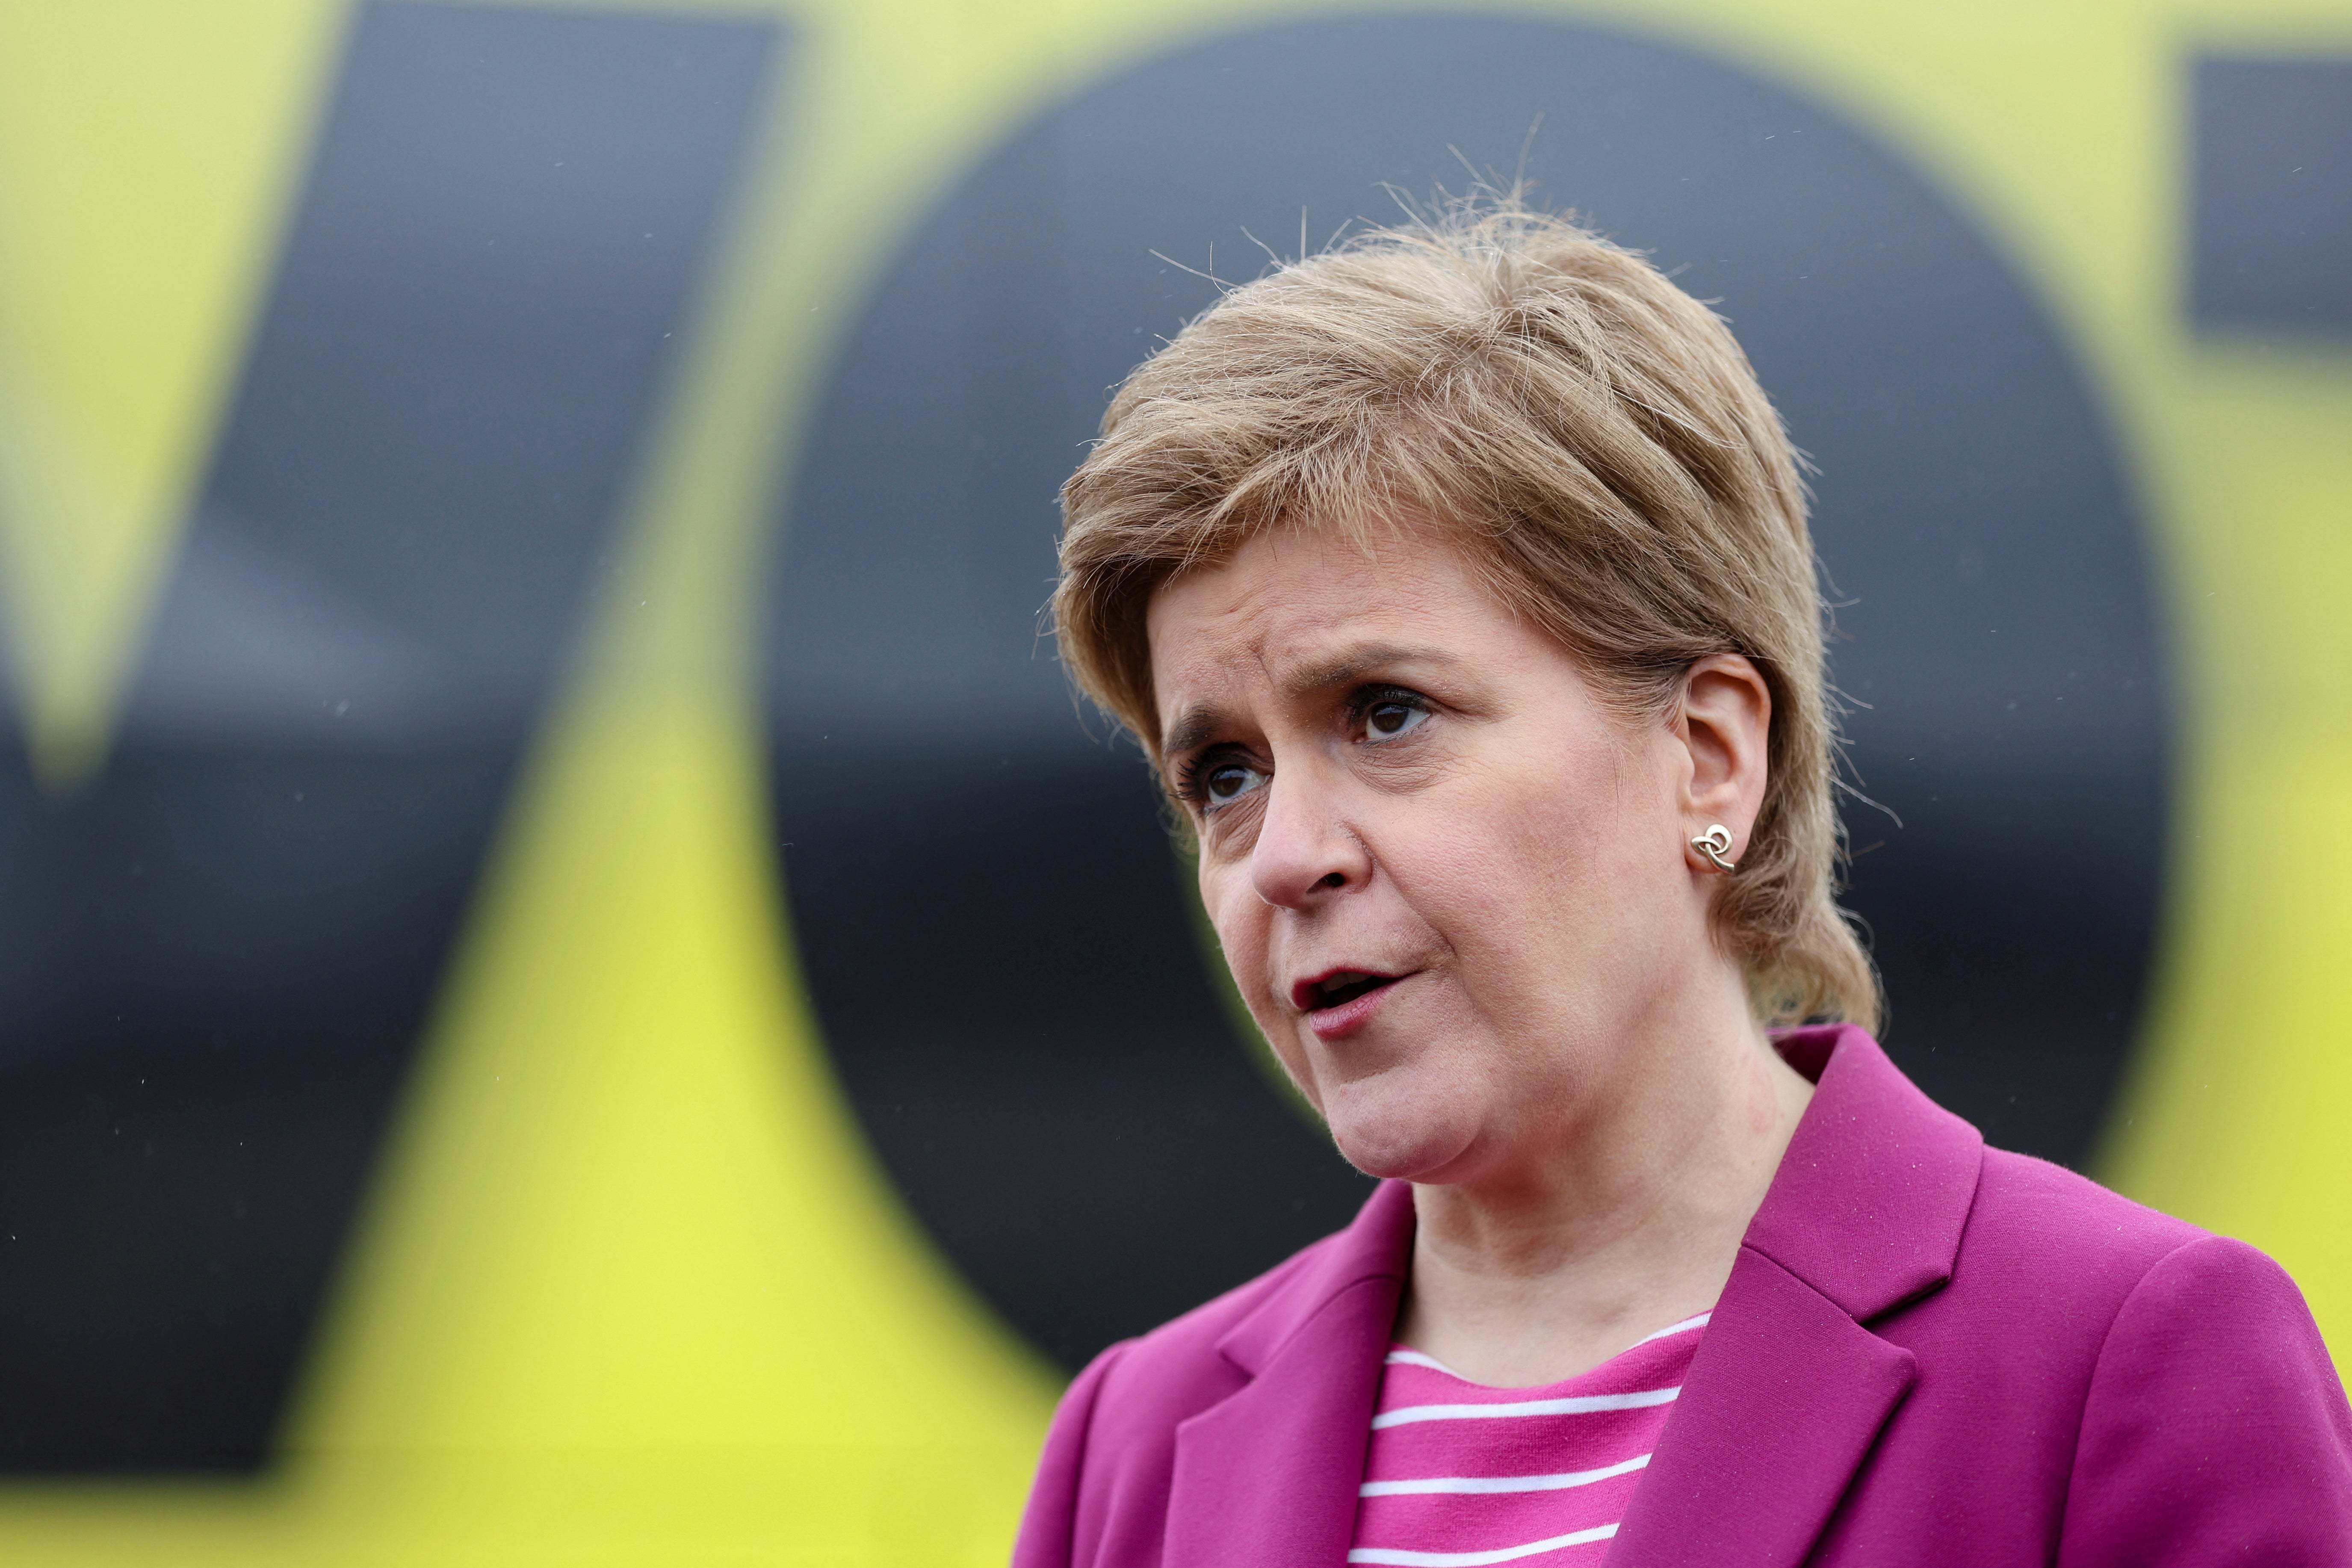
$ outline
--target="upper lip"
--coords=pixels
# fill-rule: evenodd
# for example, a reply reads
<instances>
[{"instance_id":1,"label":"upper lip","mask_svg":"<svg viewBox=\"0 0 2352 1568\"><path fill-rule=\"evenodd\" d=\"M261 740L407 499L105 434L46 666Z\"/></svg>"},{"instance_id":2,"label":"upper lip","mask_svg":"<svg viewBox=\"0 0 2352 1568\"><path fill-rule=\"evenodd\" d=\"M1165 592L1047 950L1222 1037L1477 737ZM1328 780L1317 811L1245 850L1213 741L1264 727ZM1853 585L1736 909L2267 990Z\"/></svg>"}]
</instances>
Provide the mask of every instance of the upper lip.
<instances>
[{"instance_id":1,"label":"upper lip","mask_svg":"<svg viewBox=\"0 0 2352 1568\"><path fill-rule=\"evenodd\" d=\"M1291 988L1290 996L1295 1007L1302 1014L1333 1005L1329 994L1344 987L1366 983L1381 984L1402 978L1397 973L1360 966L1341 965L1332 967L1296 982Z\"/></svg>"}]
</instances>

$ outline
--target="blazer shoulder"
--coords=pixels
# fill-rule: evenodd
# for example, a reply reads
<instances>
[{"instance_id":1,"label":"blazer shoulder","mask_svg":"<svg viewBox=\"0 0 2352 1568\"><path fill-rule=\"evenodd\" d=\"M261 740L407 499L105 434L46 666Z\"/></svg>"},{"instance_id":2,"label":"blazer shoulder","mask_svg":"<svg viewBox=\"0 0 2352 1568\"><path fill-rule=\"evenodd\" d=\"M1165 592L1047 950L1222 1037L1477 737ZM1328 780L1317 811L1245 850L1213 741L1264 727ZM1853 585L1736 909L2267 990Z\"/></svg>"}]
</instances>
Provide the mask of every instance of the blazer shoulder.
<instances>
[{"instance_id":1,"label":"blazer shoulder","mask_svg":"<svg viewBox=\"0 0 2352 1568\"><path fill-rule=\"evenodd\" d=\"M2168 1253L2143 1274L2108 1326L2087 1398L2068 1496L2061 1563L2066 1568L2221 1562L2340 1563L2352 1553L2352 1412L2307 1306L2286 1272L2260 1251L2231 1238L2201 1235Z\"/></svg>"},{"instance_id":2,"label":"blazer shoulder","mask_svg":"<svg viewBox=\"0 0 2352 1568\"><path fill-rule=\"evenodd\" d=\"M2150 1268L2180 1247L2210 1238L2210 1233L2126 1197L2078 1173L2037 1158L1988 1147L1961 1247L1961 1268L1972 1262L2041 1275L2062 1275L2112 1294L2117 1305Z\"/></svg>"},{"instance_id":3,"label":"blazer shoulder","mask_svg":"<svg viewBox=\"0 0 2352 1568\"><path fill-rule=\"evenodd\" d=\"M2077 1409L2110 1326L2141 1281L2165 1258L2210 1234L2130 1200L2074 1173L2037 1159L1988 1147L1947 1277L1940 1287L1905 1303L1874 1326L1935 1362L1985 1365L1990 1358L2009 1369L2039 1397Z\"/></svg>"}]
</instances>

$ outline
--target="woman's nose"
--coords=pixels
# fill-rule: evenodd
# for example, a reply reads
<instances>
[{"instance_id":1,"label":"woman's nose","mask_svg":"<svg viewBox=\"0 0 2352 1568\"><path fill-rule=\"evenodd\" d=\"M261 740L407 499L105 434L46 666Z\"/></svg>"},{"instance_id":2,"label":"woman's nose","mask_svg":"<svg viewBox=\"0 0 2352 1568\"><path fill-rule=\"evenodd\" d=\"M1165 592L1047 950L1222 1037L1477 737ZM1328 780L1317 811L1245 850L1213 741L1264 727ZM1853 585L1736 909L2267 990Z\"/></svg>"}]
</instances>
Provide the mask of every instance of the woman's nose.
<instances>
[{"instance_id":1,"label":"woman's nose","mask_svg":"<svg viewBox=\"0 0 2352 1568\"><path fill-rule=\"evenodd\" d=\"M1252 854L1252 879L1258 896L1267 904L1286 908L1303 908L1362 883L1370 874L1369 856L1329 792L1310 775L1303 778L1295 771L1278 773L1268 784L1266 805Z\"/></svg>"}]
</instances>

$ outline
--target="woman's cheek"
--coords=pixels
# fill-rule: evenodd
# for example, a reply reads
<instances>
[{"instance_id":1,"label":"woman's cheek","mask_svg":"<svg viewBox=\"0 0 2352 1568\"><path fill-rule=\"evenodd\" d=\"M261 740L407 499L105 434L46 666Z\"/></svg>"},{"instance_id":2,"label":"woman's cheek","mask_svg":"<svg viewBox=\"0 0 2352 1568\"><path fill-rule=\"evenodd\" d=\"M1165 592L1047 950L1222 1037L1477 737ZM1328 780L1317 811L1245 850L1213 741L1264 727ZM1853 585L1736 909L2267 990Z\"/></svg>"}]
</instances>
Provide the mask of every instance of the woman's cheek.
<instances>
[{"instance_id":1,"label":"woman's cheek","mask_svg":"<svg viewBox=\"0 0 2352 1568\"><path fill-rule=\"evenodd\" d=\"M1265 907L1253 896L1234 897L1227 887L1227 878L1204 873L1200 885L1202 902L1235 985L1246 1005L1262 1025L1271 1026L1272 989L1267 972L1265 921L1255 916Z\"/></svg>"}]
</instances>

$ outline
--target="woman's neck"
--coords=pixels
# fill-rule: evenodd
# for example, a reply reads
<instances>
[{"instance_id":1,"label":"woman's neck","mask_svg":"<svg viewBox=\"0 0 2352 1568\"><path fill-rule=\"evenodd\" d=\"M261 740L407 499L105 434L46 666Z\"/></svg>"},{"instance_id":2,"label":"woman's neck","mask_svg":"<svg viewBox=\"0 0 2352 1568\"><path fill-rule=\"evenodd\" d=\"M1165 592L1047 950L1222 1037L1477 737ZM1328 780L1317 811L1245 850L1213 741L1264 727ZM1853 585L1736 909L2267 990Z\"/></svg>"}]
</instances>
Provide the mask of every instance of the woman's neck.
<instances>
[{"instance_id":1,"label":"woman's neck","mask_svg":"<svg viewBox=\"0 0 2352 1568\"><path fill-rule=\"evenodd\" d=\"M1466 1181L1415 1187L1418 1226L1400 1338L1474 1381L1496 1386L1536 1386L1580 1374L1656 1331L1712 1307L1811 1093L1811 1086L1777 1056L1735 991L1732 1015L1707 1004L1634 1034L1609 1054L1624 1066L1622 1079L1587 1096L1580 1112L1528 1136L1528 1147Z\"/></svg>"}]
</instances>

